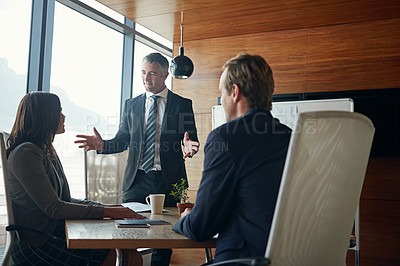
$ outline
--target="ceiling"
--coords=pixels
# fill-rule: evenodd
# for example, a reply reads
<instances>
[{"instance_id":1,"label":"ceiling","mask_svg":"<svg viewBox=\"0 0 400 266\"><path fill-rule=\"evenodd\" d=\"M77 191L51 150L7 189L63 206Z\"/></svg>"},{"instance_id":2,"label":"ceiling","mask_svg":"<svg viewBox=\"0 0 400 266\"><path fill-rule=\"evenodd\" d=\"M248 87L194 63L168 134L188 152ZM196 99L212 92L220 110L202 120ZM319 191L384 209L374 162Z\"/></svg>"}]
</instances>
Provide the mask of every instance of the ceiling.
<instances>
[{"instance_id":1,"label":"ceiling","mask_svg":"<svg viewBox=\"0 0 400 266\"><path fill-rule=\"evenodd\" d=\"M213 38L228 36L249 34L263 32L305 28L352 23L375 20L395 18L399 17L400 11L400 1L395 0L272 0L97 0L119 13L174 42L180 42L180 31L181 11L184 11L184 41Z\"/></svg>"}]
</instances>

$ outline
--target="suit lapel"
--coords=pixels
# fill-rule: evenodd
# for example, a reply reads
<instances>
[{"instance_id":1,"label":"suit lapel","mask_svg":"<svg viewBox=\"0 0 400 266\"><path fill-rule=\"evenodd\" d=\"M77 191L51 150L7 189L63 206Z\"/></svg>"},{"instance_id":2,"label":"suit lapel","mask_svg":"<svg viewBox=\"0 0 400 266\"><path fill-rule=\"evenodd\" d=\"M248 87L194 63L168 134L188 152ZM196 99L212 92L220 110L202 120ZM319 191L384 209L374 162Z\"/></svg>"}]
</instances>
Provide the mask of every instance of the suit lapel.
<instances>
[{"instance_id":1,"label":"suit lapel","mask_svg":"<svg viewBox=\"0 0 400 266\"><path fill-rule=\"evenodd\" d=\"M139 134L140 141L141 143L143 139L144 125L144 120L145 106L146 94L144 93L140 96L139 96L136 103L134 103L133 111L133 115L138 117L138 125L139 131L137 132L142 132L142 134Z\"/></svg>"},{"instance_id":2,"label":"suit lapel","mask_svg":"<svg viewBox=\"0 0 400 266\"><path fill-rule=\"evenodd\" d=\"M169 89L168 91L167 101L166 106L163 121L161 131L161 133L162 135L165 130L165 129L167 122L168 118L168 114L171 114L171 111L174 105L175 101L175 97L174 93L172 93Z\"/></svg>"}]
</instances>

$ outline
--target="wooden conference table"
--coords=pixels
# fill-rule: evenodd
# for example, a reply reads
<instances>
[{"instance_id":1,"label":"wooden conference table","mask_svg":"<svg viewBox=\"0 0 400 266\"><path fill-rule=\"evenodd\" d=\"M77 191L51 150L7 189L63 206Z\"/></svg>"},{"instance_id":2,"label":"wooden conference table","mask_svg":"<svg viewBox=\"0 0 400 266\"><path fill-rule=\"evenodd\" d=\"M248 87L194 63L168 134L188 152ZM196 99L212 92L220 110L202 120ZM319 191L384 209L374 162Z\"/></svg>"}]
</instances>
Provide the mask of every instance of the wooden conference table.
<instances>
[{"instance_id":1,"label":"wooden conference table","mask_svg":"<svg viewBox=\"0 0 400 266\"><path fill-rule=\"evenodd\" d=\"M214 248L216 243L214 239L204 242L197 242L189 239L173 231L172 228L179 219L179 215L176 207L166 208L169 212L164 213L161 215L153 215L149 213L141 213L151 219L162 219L171 223L168 225L153 225L149 228L117 228L115 221L110 219L96 220L66 220L66 229L67 247L73 249L128 249L135 253L137 248L152 248L156 249L175 248Z\"/></svg>"}]
</instances>

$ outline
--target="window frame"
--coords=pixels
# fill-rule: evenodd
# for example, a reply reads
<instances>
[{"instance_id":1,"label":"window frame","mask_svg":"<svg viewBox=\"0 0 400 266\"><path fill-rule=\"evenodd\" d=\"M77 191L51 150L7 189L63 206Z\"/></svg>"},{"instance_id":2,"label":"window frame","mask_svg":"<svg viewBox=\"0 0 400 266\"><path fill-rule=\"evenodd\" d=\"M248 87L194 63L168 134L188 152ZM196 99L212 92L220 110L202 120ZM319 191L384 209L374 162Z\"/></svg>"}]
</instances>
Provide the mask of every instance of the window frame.
<instances>
[{"instance_id":1,"label":"window frame","mask_svg":"<svg viewBox=\"0 0 400 266\"><path fill-rule=\"evenodd\" d=\"M120 112L120 119L122 119L123 106L125 101L132 97L132 88L134 77L134 68L135 40L172 58L172 49L149 37L135 29L135 22L125 17L124 18L124 24L111 17L86 4L77 0L32 0L32 10L27 73L27 85L26 92L39 91L50 91L50 83L53 41L54 20L55 12L55 1L56 1L90 18L123 34L123 54L121 70L121 87ZM87 187L85 187L87 197Z\"/></svg>"},{"instance_id":2,"label":"window frame","mask_svg":"<svg viewBox=\"0 0 400 266\"><path fill-rule=\"evenodd\" d=\"M135 30L135 22L125 17L124 24L90 6L77 0L36 0L32 2L32 13L31 30L28 65L27 88L27 93L33 91L50 91L51 60L52 54L52 46L54 22L55 1L60 3L92 19L117 31L124 34L123 57L123 62L121 68L121 90L120 113L122 113L123 103L128 99L132 97L132 86L134 75L133 71L134 67L135 41L138 41L160 52L172 57L172 48L169 48L142 33Z\"/></svg>"}]
</instances>

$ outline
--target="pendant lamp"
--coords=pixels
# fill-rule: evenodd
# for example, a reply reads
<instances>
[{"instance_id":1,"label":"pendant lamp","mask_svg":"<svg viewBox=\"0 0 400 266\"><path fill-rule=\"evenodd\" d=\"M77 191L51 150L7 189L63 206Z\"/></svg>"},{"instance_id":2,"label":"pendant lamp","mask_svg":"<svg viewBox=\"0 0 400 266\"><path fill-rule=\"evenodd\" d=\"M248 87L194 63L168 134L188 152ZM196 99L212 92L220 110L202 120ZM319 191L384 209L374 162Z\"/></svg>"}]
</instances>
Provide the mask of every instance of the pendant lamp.
<instances>
[{"instance_id":1,"label":"pendant lamp","mask_svg":"<svg viewBox=\"0 0 400 266\"><path fill-rule=\"evenodd\" d=\"M173 58L171 62L170 71L173 77L177 79L185 79L189 78L192 74L194 70L194 66L192 60L188 57L184 55L183 38L183 12L181 12L181 22L180 27L181 33L180 40L179 55Z\"/></svg>"}]
</instances>

